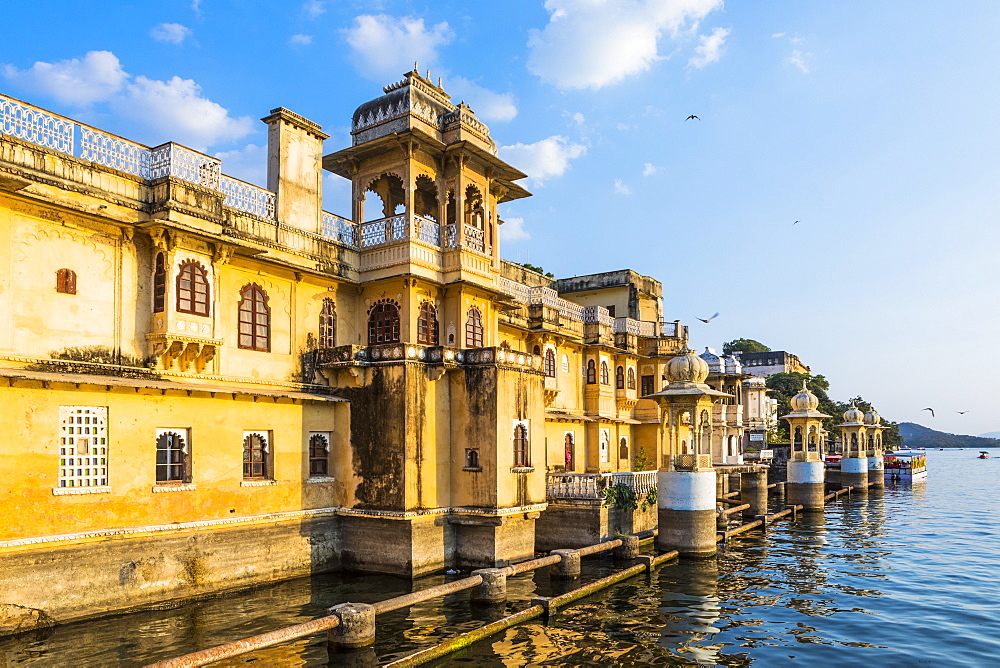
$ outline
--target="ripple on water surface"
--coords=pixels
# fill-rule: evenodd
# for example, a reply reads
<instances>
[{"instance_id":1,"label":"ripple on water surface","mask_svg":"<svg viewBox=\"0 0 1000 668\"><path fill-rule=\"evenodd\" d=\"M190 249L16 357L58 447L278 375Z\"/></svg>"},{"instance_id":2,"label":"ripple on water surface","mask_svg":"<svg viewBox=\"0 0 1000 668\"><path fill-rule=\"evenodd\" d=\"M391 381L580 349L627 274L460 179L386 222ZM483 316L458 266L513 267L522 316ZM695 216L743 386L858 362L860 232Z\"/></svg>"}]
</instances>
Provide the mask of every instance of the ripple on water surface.
<instances>
[{"instance_id":1,"label":"ripple on water surface","mask_svg":"<svg viewBox=\"0 0 1000 668\"><path fill-rule=\"evenodd\" d=\"M887 488L883 498L838 500L820 515L772 525L767 532L738 536L718 558L667 565L650 579L637 578L590 597L556 615L549 623L525 623L440 661L436 665L475 664L486 666L555 665L841 665L993 665L1000 654L1000 589L995 571L1000 564L999 495L1000 459L976 460L974 452L928 452L930 474L926 482ZM332 574L278 584L218 599L188 603L177 608L64 626L39 636L0 640L0 665L139 665L317 617L329 606L347 600L372 602L410 591L410 582L387 577ZM470 608L467 592L380 616L376 650L381 662L404 656L504 614ZM325 640L319 635L217 664L298 666L326 664ZM543 572L510 580L507 613L523 608L532 595L552 595L558 586ZM607 573L613 568L610 560L585 559L584 582ZM415 583L418 589L445 581L441 575Z\"/></svg>"}]
</instances>

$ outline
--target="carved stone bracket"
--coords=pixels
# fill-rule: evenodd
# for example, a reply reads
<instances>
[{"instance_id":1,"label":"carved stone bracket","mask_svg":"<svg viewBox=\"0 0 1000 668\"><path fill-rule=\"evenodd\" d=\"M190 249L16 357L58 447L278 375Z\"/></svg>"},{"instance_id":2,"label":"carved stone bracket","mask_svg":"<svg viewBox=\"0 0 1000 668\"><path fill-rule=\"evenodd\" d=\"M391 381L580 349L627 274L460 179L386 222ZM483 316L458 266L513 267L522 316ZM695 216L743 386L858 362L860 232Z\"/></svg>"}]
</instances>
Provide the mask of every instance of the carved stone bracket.
<instances>
[{"instance_id":1,"label":"carved stone bracket","mask_svg":"<svg viewBox=\"0 0 1000 668\"><path fill-rule=\"evenodd\" d=\"M221 340L208 339L168 334L148 334L147 339L151 345L151 355L157 359L157 368L165 370L174 368L182 372L193 371L197 373L203 373L211 370L211 363L217 355Z\"/></svg>"}]
</instances>

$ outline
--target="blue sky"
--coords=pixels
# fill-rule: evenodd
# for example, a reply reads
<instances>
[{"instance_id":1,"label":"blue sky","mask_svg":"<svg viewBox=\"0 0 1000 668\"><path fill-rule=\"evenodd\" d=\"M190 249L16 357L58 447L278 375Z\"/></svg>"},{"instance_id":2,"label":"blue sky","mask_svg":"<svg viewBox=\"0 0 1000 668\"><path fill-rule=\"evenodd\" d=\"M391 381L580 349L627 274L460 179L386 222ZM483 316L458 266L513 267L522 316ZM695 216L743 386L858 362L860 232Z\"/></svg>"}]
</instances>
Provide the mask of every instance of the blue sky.
<instances>
[{"instance_id":1,"label":"blue sky","mask_svg":"<svg viewBox=\"0 0 1000 668\"><path fill-rule=\"evenodd\" d=\"M0 91L150 145L174 140L223 157L223 172L262 184L265 171L263 118L273 107L285 106L321 124L329 134L328 153L348 145L351 112L418 62L458 100L465 99L489 126L503 157L525 171L534 197L504 206L504 257L540 264L560 277L630 267L663 281L665 316L691 324L692 345L703 349L743 335L795 353L830 380L834 398L864 395L887 416L957 433L999 431L1000 321L999 126L1000 6L995 0L840 2L679 0L512 0L507 2L163 1L104 6L91 2L14 3L4 9L6 34L0 44ZM326 209L348 214L348 188L332 175L326 182ZM708 326L694 320L721 312Z\"/></svg>"}]
</instances>

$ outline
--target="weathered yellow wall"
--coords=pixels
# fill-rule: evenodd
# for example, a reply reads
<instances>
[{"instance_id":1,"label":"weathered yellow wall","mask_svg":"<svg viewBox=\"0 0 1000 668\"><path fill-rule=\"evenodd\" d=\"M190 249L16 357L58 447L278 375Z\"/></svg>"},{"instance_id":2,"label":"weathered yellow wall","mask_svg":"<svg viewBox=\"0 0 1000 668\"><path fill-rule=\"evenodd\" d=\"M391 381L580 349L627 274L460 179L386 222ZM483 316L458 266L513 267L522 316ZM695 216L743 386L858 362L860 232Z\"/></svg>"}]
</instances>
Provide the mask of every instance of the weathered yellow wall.
<instances>
[{"instance_id":1,"label":"weathered yellow wall","mask_svg":"<svg viewBox=\"0 0 1000 668\"><path fill-rule=\"evenodd\" d=\"M0 420L8 427L10 440L21 445L0 457L0 478L6 482L0 495L0 540L69 533L98 529L247 516L256 514L345 505L350 474L342 455L347 446L347 404L240 396L225 394L212 398L209 393L141 389L56 383L19 380L14 387L0 385ZM108 456L110 493L55 495L51 491L59 485L59 406L108 406ZM194 491L151 492L155 484L156 428L189 428ZM261 487L241 487L243 430L271 430L275 484ZM331 431L331 474L335 482L308 484L308 432Z\"/></svg>"}]
</instances>

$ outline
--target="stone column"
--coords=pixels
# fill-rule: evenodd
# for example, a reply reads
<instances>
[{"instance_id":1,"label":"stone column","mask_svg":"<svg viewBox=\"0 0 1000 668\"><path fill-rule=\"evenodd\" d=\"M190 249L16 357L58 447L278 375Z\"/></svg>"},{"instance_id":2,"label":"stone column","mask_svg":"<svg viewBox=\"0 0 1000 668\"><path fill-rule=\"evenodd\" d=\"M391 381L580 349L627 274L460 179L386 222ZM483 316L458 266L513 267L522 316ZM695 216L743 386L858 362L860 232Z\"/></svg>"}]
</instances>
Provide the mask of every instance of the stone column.
<instances>
[{"instance_id":1,"label":"stone column","mask_svg":"<svg viewBox=\"0 0 1000 668\"><path fill-rule=\"evenodd\" d=\"M506 601L507 595L506 574L502 569L491 568L472 571L472 575L479 575L483 580L482 584L472 590L471 601L475 604L484 604L489 605Z\"/></svg>"},{"instance_id":2,"label":"stone column","mask_svg":"<svg viewBox=\"0 0 1000 668\"><path fill-rule=\"evenodd\" d=\"M806 511L822 511L824 507L825 484L824 482L825 466L823 461L788 461L787 503L791 505L802 505Z\"/></svg>"},{"instance_id":3,"label":"stone column","mask_svg":"<svg viewBox=\"0 0 1000 668\"><path fill-rule=\"evenodd\" d=\"M706 471L662 471L658 471L658 515L659 533L657 539L657 548L664 551L677 550L681 555L695 557L707 557L716 554L716 472L712 470Z\"/></svg>"},{"instance_id":4,"label":"stone column","mask_svg":"<svg viewBox=\"0 0 1000 668\"><path fill-rule=\"evenodd\" d=\"M767 514L768 504L768 480L766 471L741 474L740 491L740 498L741 502L750 504L750 508L744 512L744 517L752 519L759 515Z\"/></svg>"},{"instance_id":5,"label":"stone column","mask_svg":"<svg viewBox=\"0 0 1000 668\"><path fill-rule=\"evenodd\" d=\"M867 458L868 464L868 480L872 485L871 490L881 492L885 486L883 455L879 454Z\"/></svg>"},{"instance_id":6,"label":"stone column","mask_svg":"<svg viewBox=\"0 0 1000 668\"><path fill-rule=\"evenodd\" d=\"M571 579L578 578L581 573L581 556L578 550L568 549L559 549L551 552L552 555L558 555L562 557L561 561L553 567L552 573L552 577L556 579Z\"/></svg>"},{"instance_id":7,"label":"stone column","mask_svg":"<svg viewBox=\"0 0 1000 668\"><path fill-rule=\"evenodd\" d=\"M841 459L841 487L854 487L852 494L856 494L866 496L869 476L868 471L869 462L867 458L845 458Z\"/></svg>"}]
</instances>

